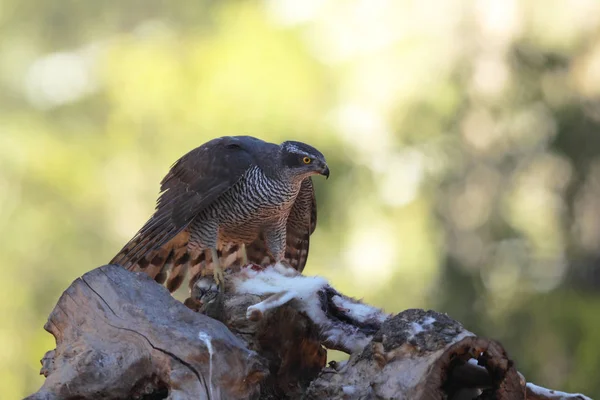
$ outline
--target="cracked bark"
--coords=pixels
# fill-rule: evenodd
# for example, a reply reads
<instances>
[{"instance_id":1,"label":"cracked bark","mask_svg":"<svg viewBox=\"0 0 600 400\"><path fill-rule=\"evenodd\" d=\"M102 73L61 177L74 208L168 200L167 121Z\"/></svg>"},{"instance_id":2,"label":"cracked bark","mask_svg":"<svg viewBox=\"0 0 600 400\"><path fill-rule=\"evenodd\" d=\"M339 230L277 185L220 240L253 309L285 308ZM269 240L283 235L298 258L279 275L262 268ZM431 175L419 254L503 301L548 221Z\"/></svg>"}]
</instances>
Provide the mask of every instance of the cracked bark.
<instances>
[{"instance_id":1,"label":"cracked bark","mask_svg":"<svg viewBox=\"0 0 600 400\"><path fill-rule=\"evenodd\" d=\"M219 393L225 398L240 398L253 393L257 382L267 373L256 354L247 349L244 342L234 335L220 322L189 310L171 296L166 289L142 275L137 276L117 267L107 266L92 270L76 281L63 293L44 328L56 337L57 348L47 353L43 360L42 374L46 376L45 385L30 399L81 399L178 398L208 398L213 386L213 393ZM197 336L204 331L210 338L213 351L226 356L214 357L211 367L207 345ZM210 374L213 382L207 381Z\"/></svg>"},{"instance_id":2,"label":"cracked bark","mask_svg":"<svg viewBox=\"0 0 600 400\"><path fill-rule=\"evenodd\" d=\"M132 273L116 266L104 266L91 271L75 281L61 296L45 327L56 339L56 349L47 352L43 359L41 373L47 378L41 389L27 399L377 399L587 399L582 395L547 391L526 383L500 344L472 333L446 315L432 311L408 310L392 316L345 296L328 285L311 296L295 299L287 304L270 309L256 321L247 318L248 307L265 300L268 296L238 293L231 284L221 302L201 304L201 309L210 313L220 321L189 309L199 305L191 301L186 307L143 273ZM326 351L324 346L346 350L355 349L348 362L326 366ZM315 301L321 316L301 311L306 309L301 302ZM354 305L360 306L361 313L352 313Z\"/></svg>"}]
</instances>

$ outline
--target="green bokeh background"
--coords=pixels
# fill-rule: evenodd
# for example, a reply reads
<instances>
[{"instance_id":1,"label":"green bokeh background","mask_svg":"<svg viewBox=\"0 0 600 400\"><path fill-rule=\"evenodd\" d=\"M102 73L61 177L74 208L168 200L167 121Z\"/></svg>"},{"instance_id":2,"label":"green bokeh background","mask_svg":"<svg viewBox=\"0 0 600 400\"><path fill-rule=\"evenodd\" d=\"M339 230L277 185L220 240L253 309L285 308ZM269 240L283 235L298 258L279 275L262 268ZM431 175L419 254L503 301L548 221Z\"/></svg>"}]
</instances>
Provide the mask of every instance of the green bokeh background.
<instances>
[{"instance_id":1,"label":"green bokeh background","mask_svg":"<svg viewBox=\"0 0 600 400\"><path fill-rule=\"evenodd\" d=\"M4 400L24 397L42 385L39 360L55 343L41 327L62 292L76 277L109 260L151 215L162 176L179 156L213 137L244 133L277 142L292 138L310 143L327 155L332 173L330 180L316 179L320 218L305 273L323 275L342 291L393 312L412 307L434 308L462 321L469 330L500 340L526 377L538 384L600 397L600 4L597 0L394 1L376 0L165 1L151 0L123 2L0 0L0 249L2 268L0 283L0 395Z\"/></svg>"}]
</instances>

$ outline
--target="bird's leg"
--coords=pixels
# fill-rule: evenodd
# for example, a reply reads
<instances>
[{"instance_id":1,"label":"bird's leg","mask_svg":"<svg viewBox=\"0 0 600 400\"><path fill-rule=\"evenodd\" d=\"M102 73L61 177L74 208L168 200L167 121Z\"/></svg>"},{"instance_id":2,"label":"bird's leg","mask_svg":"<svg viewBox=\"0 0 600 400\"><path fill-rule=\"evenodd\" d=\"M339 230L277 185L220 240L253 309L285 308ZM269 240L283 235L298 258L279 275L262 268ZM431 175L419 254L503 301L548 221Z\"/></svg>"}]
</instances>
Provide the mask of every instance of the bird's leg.
<instances>
[{"instance_id":1,"label":"bird's leg","mask_svg":"<svg viewBox=\"0 0 600 400\"><path fill-rule=\"evenodd\" d=\"M277 225L265 231L265 243L267 248L269 252L272 256L275 262L275 264L279 263L285 259L286 241L286 225L277 226Z\"/></svg>"},{"instance_id":2,"label":"bird's leg","mask_svg":"<svg viewBox=\"0 0 600 400\"><path fill-rule=\"evenodd\" d=\"M249 265L248 264L248 259L246 247L245 243L242 243L241 248L242 262L243 266Z\"/></svg>"},{"instance_id":3,"label":"bird's leg","mask_svg":"<svg viewBox=\"0 0 600 400\"><path fill-rule=\"evenodd\" d=\"M211 247L211 252L213 265L213 269L214 279L217 284L219 288L219 291L224 292L224 273L221 267L219 257L216 249Z\"/></svg>"}]
</instances>

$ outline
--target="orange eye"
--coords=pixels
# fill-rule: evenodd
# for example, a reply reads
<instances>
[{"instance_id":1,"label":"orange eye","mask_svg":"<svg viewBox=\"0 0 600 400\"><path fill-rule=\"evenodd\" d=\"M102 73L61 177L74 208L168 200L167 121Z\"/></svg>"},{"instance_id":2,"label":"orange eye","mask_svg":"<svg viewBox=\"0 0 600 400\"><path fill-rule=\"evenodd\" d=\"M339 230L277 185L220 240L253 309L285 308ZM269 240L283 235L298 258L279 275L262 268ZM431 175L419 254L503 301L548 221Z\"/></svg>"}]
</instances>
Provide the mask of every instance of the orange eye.
<instances>
[{"instance_id":1,"label":"orange eye","mask_svg":"<svg viewBox=\"0 0 600 400\"><path fill-rule=\"evenodd\" d=\"M310 160L312 159L308 157L304 157L302 161L305 163L303 164L310 164L312 160Z\"/></svg>"}]
</instances>

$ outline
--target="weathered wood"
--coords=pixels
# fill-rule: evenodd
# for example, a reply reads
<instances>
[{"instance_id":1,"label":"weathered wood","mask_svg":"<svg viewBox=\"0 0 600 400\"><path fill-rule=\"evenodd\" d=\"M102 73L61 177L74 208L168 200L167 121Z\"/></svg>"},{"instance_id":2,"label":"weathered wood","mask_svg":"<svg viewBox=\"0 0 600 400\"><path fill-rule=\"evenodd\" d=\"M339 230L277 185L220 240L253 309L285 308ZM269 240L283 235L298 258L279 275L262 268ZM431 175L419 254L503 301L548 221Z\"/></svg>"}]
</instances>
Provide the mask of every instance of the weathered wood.
<instances>
[{"instance_id":1,"label":"weathered wood","mask_svg":"<svg viewBox=\"0 0 600 400\"><path fill-rule=\"evenodd\" d=\"M255 353L247 349L245 343L234 335L220 322L189 310L171 296L167 290L142 274L134 274L116 266L105 266L87 273L76 281L63 293L44 328L56 337L57 347L44 356L42 372L47 378L41 389L29 399L88 399L167 398L208 398L220 393L225 398L250 398L258 389L257 384L267 373Z\"/></svg>"},{"instance_id":2,"label":"weathered wood","mask_svg":"<svg viewBox=\"0 0 600 400\"><path fill-rule=\"evenodd\" d=\"M117 266L104 266L90 272L75 281L62 295L45 328L56 337L57 347L44 356L42 372L47 378L41 389L29 399L314 399L558 399L588 399L583 395L555 392L526 383L499 343L475 335L444 314L421 310L407 310L394 316L339 293L322 278L304 276L291 269L280 266L267 268L249 267L227 275L226 295L219 295L210 278L199 280L185 306L171 297L167 290L141 273L131 273ZM326 367L326 347L353 353L348 361Z\"/></svg>"},{"instance_id":3,"label":"weathered wood","mask_svg":"<svg viewBox=\"0 0 600 400\"><path fill-rule=\"evenodd\" d=\"M439 399L451 397L465 388L486 389L486 396L500 400L525 399L525 393L513 364L498 343L477 337L447 316L433 311L407 310L387 320L370 343L363 351L352 356L350 360L340 368L334 368L324 372L310 387L307 394L307 399L345 399L350 398L373 399L383 398L416 399ZM478 374L468 368L458 369L467 365L470 359L478 360L486 369L475 368Z\"/></svg>"}]
</instances>

